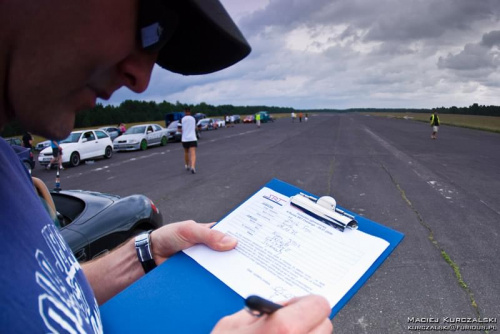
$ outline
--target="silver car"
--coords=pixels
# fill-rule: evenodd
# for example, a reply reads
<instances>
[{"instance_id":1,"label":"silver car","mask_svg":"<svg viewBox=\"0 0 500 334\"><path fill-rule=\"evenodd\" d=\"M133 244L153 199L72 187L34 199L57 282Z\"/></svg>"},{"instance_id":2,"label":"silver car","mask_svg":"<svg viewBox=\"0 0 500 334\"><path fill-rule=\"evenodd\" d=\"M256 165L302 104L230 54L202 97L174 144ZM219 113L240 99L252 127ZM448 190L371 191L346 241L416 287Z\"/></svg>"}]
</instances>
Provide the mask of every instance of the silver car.
<instances>
[{"instance_id":1,"label":"silver car","mask_svg":"<svg viewBox=\"0 0 500 334\"><path fill-rule=\"evenodd\" d=\"M117 137L121 135L120 129L116 127L103 127L98 129L105 131L110 136L111 140L113 140L117 138Z\"/></svg>"},{"instance_id":2,"label":"silver car","mask_svg":"<svg viewBox=\"0 0 500 334\"><path fill-rule=\"evenodd\" d=\"M168 134L166 129L156 124L144 124L131 127L123 134L113 141L114 151L141 150L146 150L150 146L158 145L165 146L168 141Z\"/></svg>"},{"instance_id":3,"label":"silver car","mask_svg":"<svg viewBox=\"0 0 500 334\"><path fill-rule=\"evenodd\" d=\"M36 145L35 148L36 151L41 151L50 146L51 145L51 141L50 140L46 140L46 141L41 142Z\"/></svg>"},{"instance_id":4,"label":"silver car","mask_svg":"<svg viewBox=\"0 0 500 334\"><path fill-rule=\"evenodd\" d=\"M181 126L179 122L180 121L172 121L166 129L168 134L168 140L177 142L181 141L182 135L182 134L179 130L179 129Z\"/></svg>"}]
</instances>

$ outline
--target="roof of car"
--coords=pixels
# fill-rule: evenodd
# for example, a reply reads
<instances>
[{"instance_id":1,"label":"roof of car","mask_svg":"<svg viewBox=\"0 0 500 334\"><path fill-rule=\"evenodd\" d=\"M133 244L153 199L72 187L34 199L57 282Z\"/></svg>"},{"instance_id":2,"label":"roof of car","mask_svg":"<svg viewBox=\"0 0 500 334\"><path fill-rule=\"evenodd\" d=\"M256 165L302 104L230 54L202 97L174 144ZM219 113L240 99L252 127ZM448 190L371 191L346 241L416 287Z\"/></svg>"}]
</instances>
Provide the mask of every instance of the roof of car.
<instances>
[{"instance_id":1,"label":"roof of car","mask_svg":"<svg viewBox=\"0 0 500 334\"><path fill-rule=\"evenodd\" d=\"M72 133L81 133L91 131L96 131L101 129L86 129L84 130L78 130L70 132Z\"/></svg>"},{"instance_id":2,"label":"roof of car","mask_svg":"<svg viewBox=\"0 0 500 334\"><path fill-rule=\"evenodd\" d=\"M131 128L139 127L148 126L158 125L159 124L155 124L151 123L152 124L141 124L132 126Z\"/></svg>"}]
</instances>

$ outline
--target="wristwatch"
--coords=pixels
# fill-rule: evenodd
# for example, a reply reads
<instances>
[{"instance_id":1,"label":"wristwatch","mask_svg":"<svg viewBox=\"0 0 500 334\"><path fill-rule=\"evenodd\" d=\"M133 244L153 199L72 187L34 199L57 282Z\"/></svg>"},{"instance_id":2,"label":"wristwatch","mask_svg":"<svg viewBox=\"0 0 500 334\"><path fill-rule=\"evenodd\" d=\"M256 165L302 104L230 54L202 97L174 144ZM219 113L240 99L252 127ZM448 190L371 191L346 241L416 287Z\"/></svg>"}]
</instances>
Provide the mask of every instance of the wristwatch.
<instances>
[{"instance_id":1,"label":"wristwatch","mask_svg":"<svg viewBox=\"0 0 500 334\"><path fill-rule=\"evenodd\" d=\"M152 230L139 234L135 239L135 246L138 258L146 274L153 269L156 268L156 264L153 258L151 250L151 246L150 235Z\"/></svg>"}]
</instances>

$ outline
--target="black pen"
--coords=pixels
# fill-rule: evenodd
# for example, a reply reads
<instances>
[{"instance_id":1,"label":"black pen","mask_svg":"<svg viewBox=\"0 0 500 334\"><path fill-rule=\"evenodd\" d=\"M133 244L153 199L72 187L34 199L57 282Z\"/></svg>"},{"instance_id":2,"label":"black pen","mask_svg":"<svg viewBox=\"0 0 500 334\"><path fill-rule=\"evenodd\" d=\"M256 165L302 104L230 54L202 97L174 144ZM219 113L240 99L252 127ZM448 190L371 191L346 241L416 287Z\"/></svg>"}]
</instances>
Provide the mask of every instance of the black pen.
<instances>
[{"instance_id":1,"label":"black pen","mask_svg":"<svg viewBox=\"0 0 500 334\"><path fill-rule=\"evenodd\" d=\"M273 302L263 298L255 295L251 295L245 299L245 303L247 311L249 311L253 316L259 317L265 314L269 315L283 307L282 305Z\"/></svg>"}]
</instances>

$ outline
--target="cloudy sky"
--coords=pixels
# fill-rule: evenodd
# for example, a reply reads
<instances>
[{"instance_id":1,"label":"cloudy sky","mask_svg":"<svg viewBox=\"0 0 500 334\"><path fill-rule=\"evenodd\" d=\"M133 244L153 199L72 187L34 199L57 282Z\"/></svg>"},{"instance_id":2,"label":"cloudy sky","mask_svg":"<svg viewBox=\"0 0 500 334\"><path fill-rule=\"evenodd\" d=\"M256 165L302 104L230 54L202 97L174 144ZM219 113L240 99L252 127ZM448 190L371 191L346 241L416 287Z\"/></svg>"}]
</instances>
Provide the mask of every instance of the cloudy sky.
<instances>
[{"instance_id":1,"label":"cloudy sky","mask_svg":"<svg viewBox=\"0 0 500 334\"><path fill-rule=\"evenodd\" d=\"M441 106L468 106L474 103L489 105L500 105L500 0L221 0L251 45L252 53L245 59L232 67L210 75L185 77L155 68L150 86L145 93L138 95L123 89L115 93L108 103L117 104L126 99L132 99L192 103L247 105L267 105L293 107L297 109L330 108L340 109L361 107L390 108L429 108Z\"/></svg>"}]
</instances>

